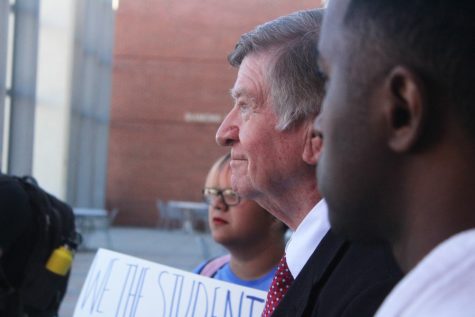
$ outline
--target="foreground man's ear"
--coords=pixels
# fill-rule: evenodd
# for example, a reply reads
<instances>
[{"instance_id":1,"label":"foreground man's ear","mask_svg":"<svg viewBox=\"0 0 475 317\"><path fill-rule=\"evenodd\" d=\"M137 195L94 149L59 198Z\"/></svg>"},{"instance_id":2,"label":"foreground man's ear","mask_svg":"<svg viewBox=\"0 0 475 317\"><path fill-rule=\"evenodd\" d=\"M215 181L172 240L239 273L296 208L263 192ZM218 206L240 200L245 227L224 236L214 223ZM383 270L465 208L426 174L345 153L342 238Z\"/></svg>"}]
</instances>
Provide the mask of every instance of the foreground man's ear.
<instances>
[{"instance_id":1,"label":"foreground man's ear","mask_svg":"<svg viewBox=\"0 0 475 317\"><path fill-rule=\"evenodd\" d=\"M401 153L409 151L415 146L421 138L425 124L427 113L427 102L425 96L425 87L419 77L410 70L402 66L396 66L389 74L386 79L383 95L384 100L383 105L383 114L388 134L388 145L393 151Z\"/></svg>"}]
</instances>

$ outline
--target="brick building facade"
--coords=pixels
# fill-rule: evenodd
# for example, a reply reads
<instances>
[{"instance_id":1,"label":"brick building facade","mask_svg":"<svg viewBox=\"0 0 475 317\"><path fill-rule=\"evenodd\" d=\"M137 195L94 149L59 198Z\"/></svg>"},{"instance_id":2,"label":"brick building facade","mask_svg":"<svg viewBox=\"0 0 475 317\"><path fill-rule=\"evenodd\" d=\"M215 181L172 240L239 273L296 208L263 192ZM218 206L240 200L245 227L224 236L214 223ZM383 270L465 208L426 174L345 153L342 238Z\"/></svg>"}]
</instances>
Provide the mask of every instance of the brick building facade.
<instances>
[{"instance_id":1,"label":"brick building facade","mask_svg":"<svg viewBox=\"0 0 475 317\"><path fill-rule=\"evenodd\" d=\"M278 0L121 0L117 13L114 58L107 187L107 206L119 208L118 224L154 226L158 219L155 203L157 199L201 201L201 190L206 174L213 161L227 150L216 145L214 137L220 121L233 104L228 92L234 81L237 71L227 64L226 58L241 34L266 21L297 10L319 6L320 1Z\"/></svg>"}]
</instances>

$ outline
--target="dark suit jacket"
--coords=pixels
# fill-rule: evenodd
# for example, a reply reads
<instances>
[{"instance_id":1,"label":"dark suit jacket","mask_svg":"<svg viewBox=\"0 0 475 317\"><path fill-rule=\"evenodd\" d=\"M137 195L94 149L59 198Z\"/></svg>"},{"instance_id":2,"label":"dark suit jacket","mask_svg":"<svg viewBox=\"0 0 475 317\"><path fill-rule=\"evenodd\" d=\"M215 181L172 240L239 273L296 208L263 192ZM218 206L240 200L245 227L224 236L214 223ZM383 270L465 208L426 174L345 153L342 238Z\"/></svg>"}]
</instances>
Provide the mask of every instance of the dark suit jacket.
<instances>
[{"instance_id":1,"label":"dark suit jacket","mask_svg":"<svg viewBox=\"0 0 475 317\"><path fill-rule=\"evenodd\" d=\"M320 317L339 316L356 317L373 316L386 296L403 275L395 261L388 246L367 246L348 242L329 231L311 256L279 305L274 312L273 317L284 316L292 317L303 316L316 316Z\"/></svg>"}]
</instances>

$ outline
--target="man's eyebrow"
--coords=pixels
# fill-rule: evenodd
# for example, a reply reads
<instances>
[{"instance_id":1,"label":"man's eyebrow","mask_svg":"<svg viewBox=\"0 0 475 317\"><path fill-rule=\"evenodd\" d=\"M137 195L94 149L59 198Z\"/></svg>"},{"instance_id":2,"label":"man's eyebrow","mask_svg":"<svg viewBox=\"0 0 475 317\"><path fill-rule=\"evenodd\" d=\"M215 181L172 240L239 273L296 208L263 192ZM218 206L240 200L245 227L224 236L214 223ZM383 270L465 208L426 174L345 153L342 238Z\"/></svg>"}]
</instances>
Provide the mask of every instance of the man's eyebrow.
<instances>
[{"instance_id":1,"label":"man's eyebrow","mask_svg":"<svg viewBox=\"0 0 475 317\"><path fill-rule=\"evenodd\" d=\"M236 90L235 92L234 88L230 88L232 89L229 89L229 93L232 98L235 99L236 99Z\"/></svg>"},{"instance_id":2,"label":"man's eyebrow","mask_svg":"<svg viewBox=\"0 0 475 317\"><path fill-rule=\"evenodd\" d=\"M241 96L245 94L245 92L241 89L237 89L231 88L229 91L230 94L233 99L237 99Z\"/></svg>"}]
</instances>

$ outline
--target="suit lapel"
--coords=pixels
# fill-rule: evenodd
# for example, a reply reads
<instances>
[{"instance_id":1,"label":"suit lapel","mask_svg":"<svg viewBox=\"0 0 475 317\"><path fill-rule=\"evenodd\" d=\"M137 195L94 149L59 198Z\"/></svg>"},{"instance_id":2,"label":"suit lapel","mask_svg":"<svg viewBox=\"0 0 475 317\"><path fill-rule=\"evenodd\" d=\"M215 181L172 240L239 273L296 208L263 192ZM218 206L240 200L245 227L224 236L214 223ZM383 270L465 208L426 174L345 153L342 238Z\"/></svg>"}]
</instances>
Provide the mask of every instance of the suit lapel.
<instances>
[{"instance_id":1,"label":"suit lapel","mask_svg":"<svg viewBox=\"0 0 475 317\"><path fill-rule=\"evenodd\" d=\"M330 230L325 236L315 250L301 271L283 299L277 308L273 316L302 316L306 312L311 312L318 296L320 290L333 270L341 255L346 249L347 244L345 240L333 234Z\"/></svg>"}]
</instances>

